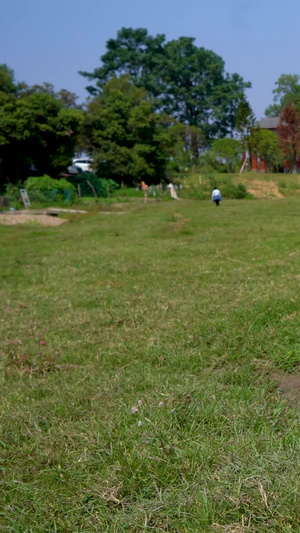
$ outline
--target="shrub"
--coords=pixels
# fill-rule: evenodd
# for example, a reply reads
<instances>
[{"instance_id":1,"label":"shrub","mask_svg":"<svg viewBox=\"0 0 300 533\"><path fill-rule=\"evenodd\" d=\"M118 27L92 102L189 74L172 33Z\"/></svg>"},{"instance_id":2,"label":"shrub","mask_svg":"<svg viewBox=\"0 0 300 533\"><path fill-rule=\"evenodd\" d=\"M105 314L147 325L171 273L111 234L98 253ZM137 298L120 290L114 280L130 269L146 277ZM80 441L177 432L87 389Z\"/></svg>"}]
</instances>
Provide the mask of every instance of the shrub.
<instances>
[{"instance_id":1,"label":"shrub","mask_svg":"<svg viewBox=\"0 0 300 533\"><path fill-rule=\"evenodd\" d=\"M110 179L104 179L100 178L92 172L87 171L76 175L68 177L68 181L78 189L78 184L80 187L81 195L84 197L90 197L94 195L93 191L89 183L90 183L95 190L98 197L107 197L108 193L113 194L120 186L114 181Z\"/></svg>"},{"instance_id":2,"label":"shrub","mask_svg":"<svg viewBox=\"0 0 300 533\"><path fill-rule=\"evenodd\" d=\"M47 175L44 175L40 177L30 177L25 181L24 186L28 192L36 192L40 191L43 192L47 191L56 190L62 193L68 190L75 190L74 186L69 182L65 179L58 180L54 179Z\"/></svg>"},{"instance_id":3,"label":"shrub","mask_svg":"<svg viewBox=\"0 0 300 533\"><path fill-rule=\"evenodd\" d=\"M56 180L47 175L40 177L30 177L25 181L24 186L29 194L30 199L32 202L36 202L48 205L54 202L58 203L69 204L72 200L74 198L75 188L72 184L65 179Z\"/></svg>"},{"instance_id":4,"label":"shrub","mask_svg":"<svg viewBox=\"0 0 300 533\"><path fill-rule=\"evenodd\" d=\"M233 183L228 183L222 190L222 194L224 198L237 199L242 199L247 197L248 195L247 190L244 184L240 183L236 185L232 184Z\"/></svg>"}]
</instances>

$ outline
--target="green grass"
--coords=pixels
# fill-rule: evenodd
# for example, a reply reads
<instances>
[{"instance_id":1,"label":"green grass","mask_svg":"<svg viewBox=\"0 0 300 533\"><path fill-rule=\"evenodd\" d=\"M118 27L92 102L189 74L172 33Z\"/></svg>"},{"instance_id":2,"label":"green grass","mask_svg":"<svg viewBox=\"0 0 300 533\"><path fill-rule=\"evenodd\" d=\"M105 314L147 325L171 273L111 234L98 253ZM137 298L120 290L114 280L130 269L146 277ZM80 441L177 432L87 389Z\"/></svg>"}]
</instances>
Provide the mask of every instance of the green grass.
<instances>
[{"instance_id":1,"label":"green grass","mask_svg":"<svg viewBox=\"0 0 300 533\"><path fill-rule=\"evenodd\" d=\"M178 179L187 187L186 194L194 194L193 187L197 190L198 196L208 196L211 192L212 187L216 185L223 190L232 184L236 185L240 183L245 185L247 189L251 189L253 182L261 182L262 188L260 192L263 198L269 197L270 198L274 197L274 186L277 187L277 191L284 197L294 197L300 194L300 178L299 174L267 173L253 172L235 173L229 174L225 173L209 172L203 172L200 168L197 172L182 174Z\"/></svg>"},{"instance_id":2,"label":"green grass","mask_svg":"<svg viewBox=\"0 0 300 533\"><path fill-rule=\"evenodd\" d=\"M1 429L0 443L1 473L0 530L20 533L129 532L300 532L299 509L299 411L283 397L275 384L268 377L268 371L279 368L289 372L299 372L299 311L300 201L288 199L274 202L226 201L217 209L208 202L124 203L124 214L92 213L85 217L75 216L59 228L0 227Z\"/></svg>"}]
</instances>

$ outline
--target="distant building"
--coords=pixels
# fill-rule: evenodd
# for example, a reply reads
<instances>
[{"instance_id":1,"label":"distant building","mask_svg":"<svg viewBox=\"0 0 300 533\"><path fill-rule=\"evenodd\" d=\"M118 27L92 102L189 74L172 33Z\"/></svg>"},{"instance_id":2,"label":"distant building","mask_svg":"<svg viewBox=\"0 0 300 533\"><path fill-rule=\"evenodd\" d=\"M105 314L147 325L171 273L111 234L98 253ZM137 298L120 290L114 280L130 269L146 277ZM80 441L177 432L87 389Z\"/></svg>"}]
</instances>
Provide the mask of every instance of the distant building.
<instances>
[{"instance_id":1,"label":"distant building","mask_svg":"<svg viewBox=\"0 0 300 533\"><path fill-rule=\"evenodd\" d=\"M258 123L259 128L263 130L267 130L272 131L275 133L278 133L277 130L279 122L279 117L265 117L267 118L262 118Z\"/></svg>"},{"instance_id":2,"label":"distant building","mask_svg":"<svg viewBox=\"0 0 300 533\"><path fill-rule=\"evenodd\" d=\"M267 130L272 131L277 134L278 134L278 127L280 119L279 117L265 117L267 118L262 118L258 123L260 129L263 130ZM291 171L290 166L290 161L286 159L284 159L283 163L284 173L288 173ZM263 158L260 163L260 169L263 173L267 171L267 167L265 162ZM297 162L298 169L300 170L300 158ZM256 169L251 168L255 171Z\"/></svg>"},{"instance_id":3,"label":"distant building","mask_svg":"<svg viewBox=\"0 0 300 533\"><path fill-rule=\"evenodd\" d=\"M277 130L279 122L279 117L267 117L259 120L257 126L262 130L268 130L278 134L278 130ZM267 166L266 162L263 157L258 160L257 154L251 154L250 160L251 170L255 172L260 171L264 173L267 172Z\"/></svg>"}]
</instances>

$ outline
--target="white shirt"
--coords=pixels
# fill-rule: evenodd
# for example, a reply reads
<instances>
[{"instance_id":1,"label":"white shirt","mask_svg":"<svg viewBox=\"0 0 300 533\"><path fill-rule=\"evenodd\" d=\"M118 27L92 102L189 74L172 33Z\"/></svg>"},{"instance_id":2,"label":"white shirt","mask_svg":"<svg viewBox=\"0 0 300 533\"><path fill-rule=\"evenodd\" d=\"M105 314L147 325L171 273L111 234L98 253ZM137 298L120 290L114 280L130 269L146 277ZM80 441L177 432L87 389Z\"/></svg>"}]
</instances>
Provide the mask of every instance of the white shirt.
<instances>
[{"instance_id":1,"label":"white shirt","mask_svg":"<svg viewBox=\"0 0 300 533\"><path fill-rule=\"evenodd\" d=\"M221 197L221 193L219 189L214 189L212 192L212 199L214 199L216 197Z\"/></svg>"}]
</instances>

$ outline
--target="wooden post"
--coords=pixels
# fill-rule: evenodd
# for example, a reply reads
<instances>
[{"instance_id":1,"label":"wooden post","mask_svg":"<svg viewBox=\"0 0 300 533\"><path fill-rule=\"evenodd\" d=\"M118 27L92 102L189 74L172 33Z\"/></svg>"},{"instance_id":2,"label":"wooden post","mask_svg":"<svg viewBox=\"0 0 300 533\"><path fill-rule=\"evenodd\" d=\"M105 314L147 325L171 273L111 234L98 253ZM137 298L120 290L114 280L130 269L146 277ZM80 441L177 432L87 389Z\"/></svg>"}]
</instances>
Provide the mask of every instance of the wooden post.
<instances>
[{"instance_id":1,"label":"wooden post","mask_svg":"<svg viewBox=\"0 0 300 533\"><path fill-rule=\"evenodd\" d=\"M98 199L96 191L92 184L87 180L87 183L91 188L94 194L96 204L98 201Z\"/></svg>"},{"instance_id":2,"label":"wooden post","mask_svg":"<svg viewBox=\"0 0 300 533\"><path fill-rule=\"evenodd\" d=\"M240 174L244 171L247 164L247 160L245 152L244 152L242 156L242 166L239 173Z\"/></svg>"}]
</instances>

